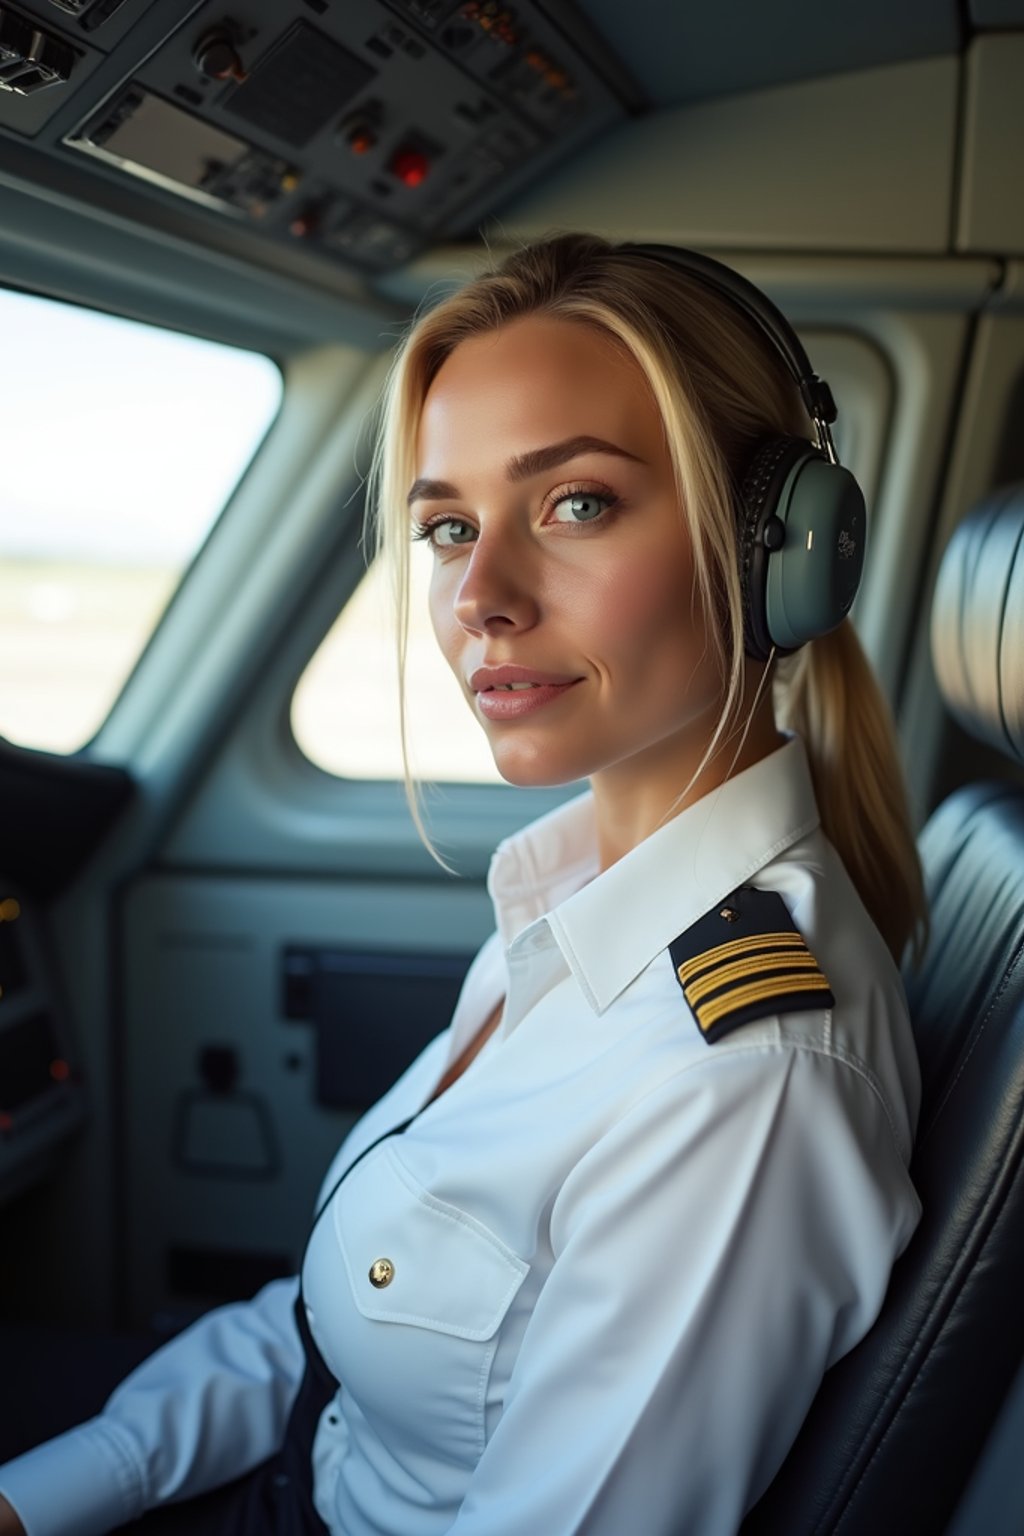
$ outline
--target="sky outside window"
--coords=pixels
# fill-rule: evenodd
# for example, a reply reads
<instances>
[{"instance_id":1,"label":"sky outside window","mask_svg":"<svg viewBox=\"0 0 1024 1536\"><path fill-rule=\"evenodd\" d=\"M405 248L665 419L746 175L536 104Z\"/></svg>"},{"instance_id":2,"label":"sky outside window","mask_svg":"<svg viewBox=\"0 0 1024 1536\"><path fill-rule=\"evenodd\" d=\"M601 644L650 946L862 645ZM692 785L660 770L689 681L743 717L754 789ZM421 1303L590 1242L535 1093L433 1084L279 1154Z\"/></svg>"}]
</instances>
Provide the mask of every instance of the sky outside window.
<instances>
[{"instance_id":1,"label":"sky outside window","mask_svg":"<svg viewBox=\"0 0 1024 1536\"><path fill-rule=\"evenodd\" d=\"M0 485L0 734L19 744L65 752L81 747L99 728L191 559L208 533L279 408L283 383L277 366L261 355L37 297L0 289L0 429L3 475Z\"/></svg>"}]
</instances>

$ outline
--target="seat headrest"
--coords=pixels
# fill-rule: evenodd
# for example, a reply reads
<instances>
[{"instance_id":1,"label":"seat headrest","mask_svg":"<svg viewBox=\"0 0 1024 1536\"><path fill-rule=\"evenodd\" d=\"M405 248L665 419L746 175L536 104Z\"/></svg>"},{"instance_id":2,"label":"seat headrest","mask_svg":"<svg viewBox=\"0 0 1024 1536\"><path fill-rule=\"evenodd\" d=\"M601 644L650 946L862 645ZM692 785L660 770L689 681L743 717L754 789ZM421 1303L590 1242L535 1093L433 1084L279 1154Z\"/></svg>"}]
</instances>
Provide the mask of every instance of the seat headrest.
<instances>
[{"instance_id":1,"label":"seat headrest","mask_svg":"<svg viewBox=\"0 0 1024 1536\"><path fill-rule=\"evenodd\" d=\"M956 528L943 557L932 607L931 648L937 679L947 707L969 733L1024 763L1024 483L991 494Z\"/></svg>"}]
</instances>

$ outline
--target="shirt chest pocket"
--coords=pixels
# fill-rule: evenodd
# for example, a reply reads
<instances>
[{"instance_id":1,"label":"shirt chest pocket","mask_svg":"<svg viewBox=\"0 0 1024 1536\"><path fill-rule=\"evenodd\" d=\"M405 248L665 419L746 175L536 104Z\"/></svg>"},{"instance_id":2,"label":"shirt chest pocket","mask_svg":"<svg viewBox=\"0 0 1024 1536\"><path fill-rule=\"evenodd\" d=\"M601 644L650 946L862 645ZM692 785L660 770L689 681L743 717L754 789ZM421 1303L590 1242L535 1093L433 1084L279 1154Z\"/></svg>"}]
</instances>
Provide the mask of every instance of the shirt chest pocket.
<instances>
[{"instance_id":1,"label":"shirt chest pocket","mask_svg":"<svg viewBox=\"0 0 1024 1536\"><path fill-rule=\"evenodd\" d=\"M339 1377L364 1415L411 1444L421 1439L435 1445L441 1430L451 1454L474 1462L483 1448L485 1392L499 1330L530 1267L489 1229L467 1213L434 1197L409 1175L393 1146L385 1145L340 1187L331 1216L355 1311L339 1306L336 1330L327 1327Z\"/></svg>"}]
</instances>

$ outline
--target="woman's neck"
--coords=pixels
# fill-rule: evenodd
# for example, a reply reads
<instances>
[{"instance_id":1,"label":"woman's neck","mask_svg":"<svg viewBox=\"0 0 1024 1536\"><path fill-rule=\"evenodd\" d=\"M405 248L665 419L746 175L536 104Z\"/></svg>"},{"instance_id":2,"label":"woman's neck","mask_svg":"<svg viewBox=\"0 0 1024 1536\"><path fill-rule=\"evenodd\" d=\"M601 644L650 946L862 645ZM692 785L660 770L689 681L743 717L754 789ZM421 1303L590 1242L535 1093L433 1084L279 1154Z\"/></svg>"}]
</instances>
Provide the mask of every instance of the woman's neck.
<instances>
[{"instance_id":1,"label":"woman's neck","mask_svg":"<svg viewBox=\"0 0 1024 1536\"><path fill-rule=\"evenodd\" d=\"M770 697L763 698L744 736L742 726L721 741L714 755L697 776L685 795L675 802L696 772L709 743L706 736L685 740L671 738L621 764L617 764L592 777L601 872L610 867L660 826L668 813L677 814L729 779L781 747L787 738L776 728Z\"/></svg>"}]
</instances>

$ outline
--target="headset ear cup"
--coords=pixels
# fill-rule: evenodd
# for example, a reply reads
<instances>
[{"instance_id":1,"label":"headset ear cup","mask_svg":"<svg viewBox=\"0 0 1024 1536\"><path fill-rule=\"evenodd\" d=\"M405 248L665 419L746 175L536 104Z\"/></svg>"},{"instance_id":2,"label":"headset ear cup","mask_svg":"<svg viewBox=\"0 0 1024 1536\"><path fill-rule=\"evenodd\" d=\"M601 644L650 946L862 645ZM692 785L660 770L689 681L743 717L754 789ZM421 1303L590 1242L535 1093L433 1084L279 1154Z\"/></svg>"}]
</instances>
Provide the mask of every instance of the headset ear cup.
<instances>
[{"instance_id":1,"label":"headset ear cup","mask_svg":"<svg viewBox=\"0 0 1024 1536\"><path fill-rule=\"evenodd\" d=\"M740 487L738 514L739 536L739 570L743 613L745 653L757 661L768 661L773 645L767 614L767 591L769 567L772 551L765 543L765 527L771 519L779 517L779 498L790 472L802 457L818 453L807 439L773 435L761 440L756 446Z\"/></svg>"},{"instance_id":2,"label":"headset ear cup","mask_svg":"<svg viewBox=\"0 0 1024 1536\"><path fill-rule=\"evenodd\" d=\"M815 445L800 437L775 437L758 443L742 485L738 519L740 531L740 570L746 653L757 660L766 661L773 647L777 655L787 655L839 625L848 614L858 588L863 567L866 532L866 511L863 494L850 471L828 459Z\"/></svg>"}]
</instances>

